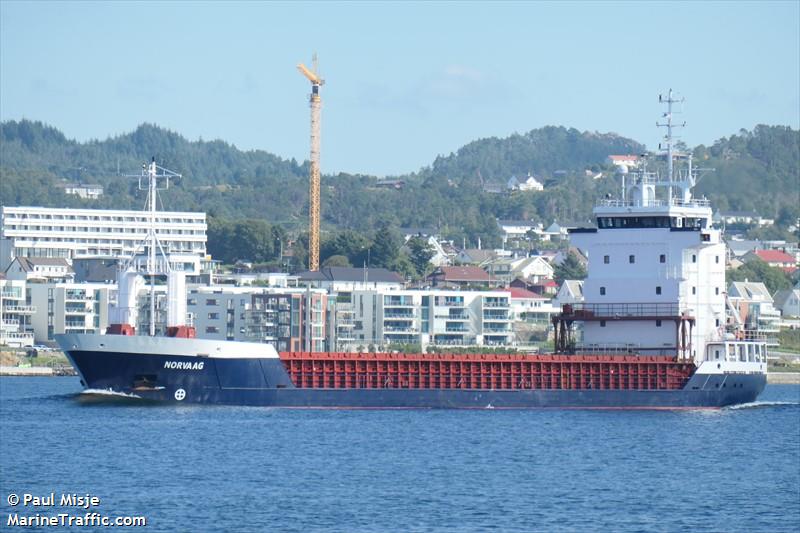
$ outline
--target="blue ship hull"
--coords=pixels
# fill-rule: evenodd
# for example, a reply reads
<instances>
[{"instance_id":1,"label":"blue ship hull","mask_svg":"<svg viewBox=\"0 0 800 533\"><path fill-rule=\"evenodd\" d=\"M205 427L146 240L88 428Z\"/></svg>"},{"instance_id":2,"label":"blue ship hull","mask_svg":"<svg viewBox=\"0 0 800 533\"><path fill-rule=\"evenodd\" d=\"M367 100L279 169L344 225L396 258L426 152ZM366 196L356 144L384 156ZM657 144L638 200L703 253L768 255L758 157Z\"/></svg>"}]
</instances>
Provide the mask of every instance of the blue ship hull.
<instances>
[{"instance_id":1,"label":"blue ship hull","mask_svg":"<svg viewBox=\"0 0 800 533\"><path fill-rule=\"evenodd\" d=\"M480 389L326 388L296 388L279 358L225 358L89 351L66 352L88 389L109 390L155 401L168 402L309 408L554 408L646 409L715 408L754 401L766 384L766 375L762 373L694 375L681 390L587 390L531 389L498 390Z\"/></svg>"}]
</instances>

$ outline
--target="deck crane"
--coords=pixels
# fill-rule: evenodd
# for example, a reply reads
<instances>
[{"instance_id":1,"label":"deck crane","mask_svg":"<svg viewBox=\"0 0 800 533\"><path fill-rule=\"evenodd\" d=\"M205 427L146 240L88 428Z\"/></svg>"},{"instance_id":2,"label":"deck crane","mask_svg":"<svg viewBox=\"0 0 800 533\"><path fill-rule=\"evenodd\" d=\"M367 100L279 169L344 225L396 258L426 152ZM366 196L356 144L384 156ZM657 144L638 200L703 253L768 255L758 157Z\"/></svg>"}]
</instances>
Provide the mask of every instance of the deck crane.
<instances>
[{"instance_id":1,"label":"deck crane","mask_svg":"<svg viewBox=\"0 0 800 533\"><path fill-rule=\"evenodd\" d=\"M310 175L309 198L309 271L319 271L320 205L320 121L321 99L319 90L324 81L318 74L318 70L316 54L313 55L311 70L301 63L297 65L298 70L311 82L312 91L310 95L311 122L310 126Z\"/></svg>"}]
</instances>

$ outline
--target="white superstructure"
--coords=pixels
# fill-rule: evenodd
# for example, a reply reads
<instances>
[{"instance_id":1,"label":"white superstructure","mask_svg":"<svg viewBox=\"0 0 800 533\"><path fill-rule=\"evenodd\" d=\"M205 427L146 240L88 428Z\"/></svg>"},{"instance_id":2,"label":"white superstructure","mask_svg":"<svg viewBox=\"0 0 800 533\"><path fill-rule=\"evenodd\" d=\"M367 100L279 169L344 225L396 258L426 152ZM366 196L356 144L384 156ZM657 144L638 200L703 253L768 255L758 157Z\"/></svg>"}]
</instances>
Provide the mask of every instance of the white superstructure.
<instances>
[{"instance_id":1,"label":"white superstructure","mask_svg":"<svg viewBox=\"0 0 800 533\"><path fill-rule=\"evenodd\" d=\"M91 257L130 257L147 236L151 221L147 212L140 211L35 207L17 207L1 206L0 211L0 270L5 270L15 257L40 257L73 259ZM206 214L201 212L175 212L159 211L156 215L155 224L158 237L170 257L187 256L187 262L191 261L191 255L200 258L206 256Z\"/></svg>"},{"instance_id":2,"label":"white superstructure","mask_svg":"<svg viewBox=\"0 0 800 533\"><path fill-rule=\"evenodd\" d=\"M732 339L726 329L725 247L720 230L712 228L712 211L707 199L693 198L691 190L696 181L697 169L693 169L691 155L673 151L672 120L673 104L677 102L670 90L669 96L661 101L668 105L665 126L668 130L664 152L659 155L666 161L662 172L648 172L646 161L641 172L624 176L620 199L602 199L594 210L598 228L572 230L570 240L588 256L590 267L583 288L584 302L572 305L578 320L584 320L581 350L604 352L622 351L651 355L675 355L700 362L715 356L709 345ZM765 354L762 346L750 353Z\"/></svg>"}]
</instances>

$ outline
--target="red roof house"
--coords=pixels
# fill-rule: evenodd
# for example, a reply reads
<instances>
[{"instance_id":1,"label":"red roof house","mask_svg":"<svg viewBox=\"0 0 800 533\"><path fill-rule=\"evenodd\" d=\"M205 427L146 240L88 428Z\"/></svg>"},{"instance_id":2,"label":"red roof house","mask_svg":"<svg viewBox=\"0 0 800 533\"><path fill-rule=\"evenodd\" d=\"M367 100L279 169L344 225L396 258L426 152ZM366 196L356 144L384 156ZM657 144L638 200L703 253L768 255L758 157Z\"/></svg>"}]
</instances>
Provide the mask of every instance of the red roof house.
<instances>
[{"instance_id":1,"label":"red roof house","mask_svg":"<svg viewBox=\"0 0 800 533\"><path fill-rule=\"evenodd\" d=\"M757 258L767 263L769 266L781 268L785 271L792 272L797 269L797 260L791 255L779 250L755 250L745 255L744 260L746 261Z\"/></svg>"}]
</instances>

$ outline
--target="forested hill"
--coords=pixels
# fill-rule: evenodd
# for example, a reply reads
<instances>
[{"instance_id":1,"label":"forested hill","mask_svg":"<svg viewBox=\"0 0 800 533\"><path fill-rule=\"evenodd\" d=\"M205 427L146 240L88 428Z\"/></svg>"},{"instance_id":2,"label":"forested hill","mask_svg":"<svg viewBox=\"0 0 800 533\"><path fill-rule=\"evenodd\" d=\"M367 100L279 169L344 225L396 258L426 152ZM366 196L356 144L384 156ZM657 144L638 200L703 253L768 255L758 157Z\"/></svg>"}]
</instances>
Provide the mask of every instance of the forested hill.
<instances>
[{"instance_id":1,"label":"forested hill","mask_svg":"<svg viewBox=\"0 0 800 533\"><path fill-rule=\"evenodd\" d=\"M438 157L430 168L425 169L419 173L424 178L445 178L459 181L477 179L491 185L504 186L511 176L526 176L528 171L538 177L552 178L559 171L580 172L589 167L603 164L609 154L640 154L645 148L638 142L612 134L602 134L594 132L581 132L572 128L547 126L524 134L515 134L503 139L492 137L471 142L452 154Z\"/></svg>"},{"instance_id":2,"label":"forested hill","mask_svg":"<svg viewBox=\"0 0 800 533\"><path fill-rule=\"evenodd\" d=\"M498 231L495 219L535 219L549 224L553 220L588 220L595 198L618 189L617 179L604 162L609 154L639 153L643 145L613 134L588 133L562 127L547 127L501 139L491 138L475 141L413 174L399 177L394 189L372 176L341 174L323 176L322 211L324 230L351 229L371 234L381 224L437 228L446 236L457 240L482 238L485 244L496 243ZM283 159L264 151L242 151L223 141L190 141L178 134L146 123L131 133L99 141L80 143L66 138L60 131L41 123L23 120L0 123L0 205L82 206L104 208L141 208L144 203L135 179L123 177L138 170L153 155L161 165L185 175L162 199L167 210L202 210L220 219L259 218L297 233L305 228L307 213L307 164ZM756 209L763 215L788 217L797 210L799 132L784 127L758 126L751 132L744 131L709 146L696 147L695 154L704 166L717 169L700 181L699 191L710 197L720 209ZM102 184L107 194L95 202L64 195L56 185L65 181ZM525 176L529 171L546 184L545 192L490 193L503 187L511 176ZM595 180L585 174L585 169L605 170L605 177Z\"/></svg>"},{"instance_id":3,"label":"forested hill","mask_svg":"<svg viewBox=\"0 0 800 533\"><path fill-rule=\"evenodd\" d=\"M699 146L694 149L695 161L701 166L715 169L702 178L695 189L696 193L703 194L712 200L717 210L754 210L764 216L777 218L784 223L793 223L800 215L800 132L784 126L772 126L758 125L751 131L741 130L739 134L718 140L711 147Z\"/></svg>"}]
</instances>

